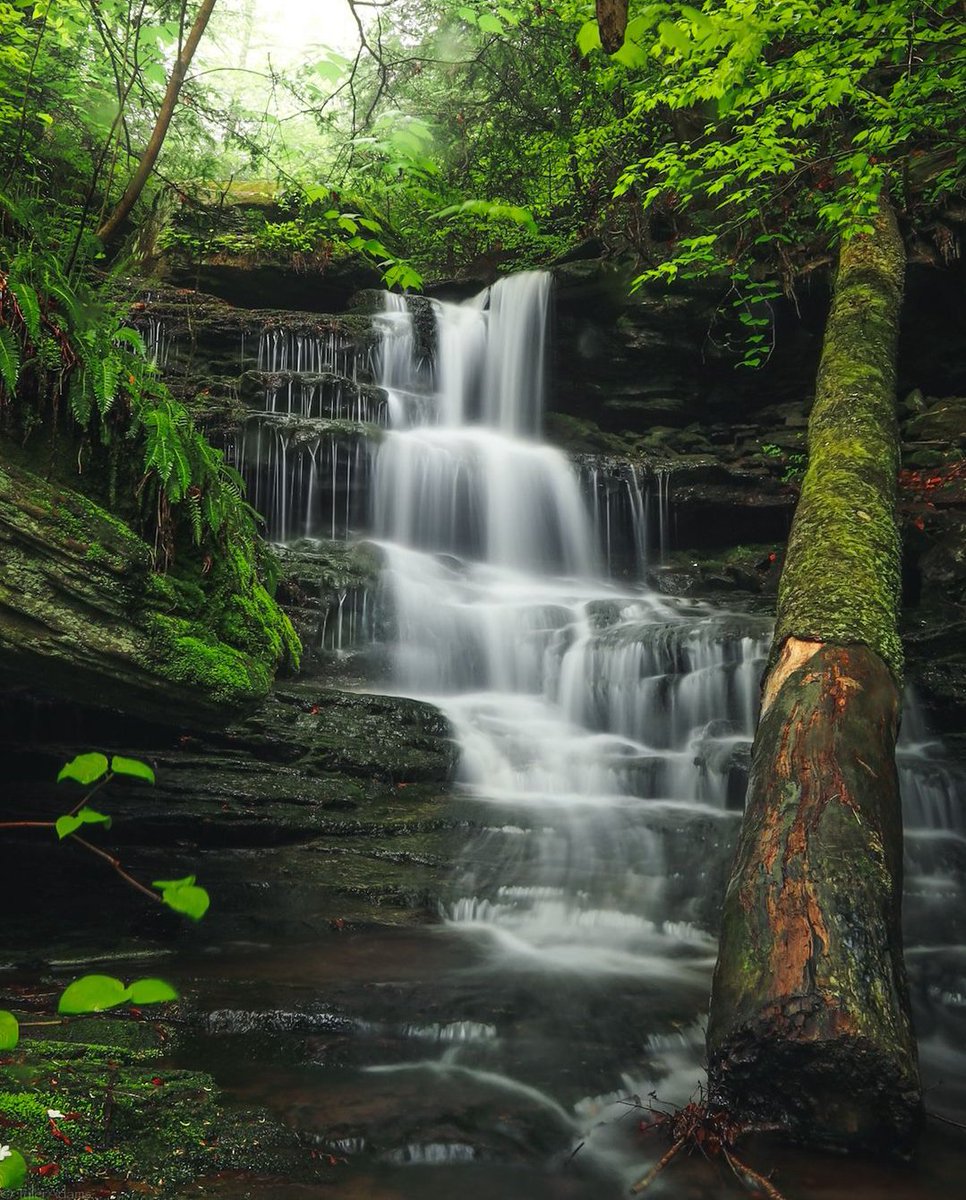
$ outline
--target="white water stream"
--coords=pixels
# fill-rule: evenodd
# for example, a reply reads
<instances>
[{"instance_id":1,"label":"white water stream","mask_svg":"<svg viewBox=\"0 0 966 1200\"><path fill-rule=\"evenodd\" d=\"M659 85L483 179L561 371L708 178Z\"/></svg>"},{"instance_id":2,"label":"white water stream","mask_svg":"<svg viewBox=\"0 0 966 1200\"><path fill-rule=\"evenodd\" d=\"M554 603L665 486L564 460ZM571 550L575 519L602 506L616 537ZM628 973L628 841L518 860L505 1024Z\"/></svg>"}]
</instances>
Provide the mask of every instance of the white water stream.
<instances>
[{"instance_id":1,"label":"white water stream","mask_svg":"<svg viewBox=\"0 0 966 1200\"><path fill-rule=\"evenodd\" d=\"M597 465L580 474L562 453L541 442L549 277L535 272L507 278L465 304L432 303L436 352L427 356L408 301L390 294L377 321L381 340L378 375L387 400L349 401L315 375L346 366L344 346L276 337L262 345L262 370L295 374L273 381L257 431L240 446L240 461L278 539L366 534L384 554L382 607L390 613L391 690L432 701L449 717L460 746L460 782L478 831L455 864L446 927L470 938L486 964L485 985L496 994L537 995L545 1011L559 998L562 1022L573 1020L574 1056L590 1027L606 1026L608 1005L642 1024L636 1034L619 1030L631 1052L616 1046L609 1093L577 1101L566 1063L532 1065L525 1044L506 1045L489 1022L454 1021L425 1059L377 1069L441 1075L534 1097L627 1177L640 1173L639 1146L615 1151L609 1131L626 1114L619 1097L658 1088L663 1099L683 1103L700 1078L701 1027L714 953L713 931L743 794L770 621L672 598L609 578L616 545L629 545L639 578L651 543L664 550L669 523L665 480L647 497L633 474L602 481ZM907 926L919 1021L927 1020L925 1057L946 1061L966 1004L962 944L963 819L953 800L958 778L910 707L899 755L907 817ZM384 433L371 443L331 428L332 415L383 425ZM436 1143L412 1147L411 1162L457 1161L471 1151L454 1141L450 1158ZM565 1040L550 1053L568 1054Z\"/></svg>"}]
</instances>

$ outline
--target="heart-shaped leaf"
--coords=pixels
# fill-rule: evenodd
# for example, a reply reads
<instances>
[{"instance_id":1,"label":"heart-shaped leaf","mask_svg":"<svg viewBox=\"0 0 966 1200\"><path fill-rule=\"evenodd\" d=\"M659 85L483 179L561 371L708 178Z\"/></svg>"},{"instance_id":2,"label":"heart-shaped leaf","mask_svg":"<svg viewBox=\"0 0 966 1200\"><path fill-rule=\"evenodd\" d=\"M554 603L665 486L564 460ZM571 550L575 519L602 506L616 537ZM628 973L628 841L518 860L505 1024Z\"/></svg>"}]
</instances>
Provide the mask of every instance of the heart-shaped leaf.
<instances>
[{"instance_id":1,"label":"heart-shaped leaf","mask_svg":"<svg viewBox=\"0 0 966 1200\"><path fill-rule=\"evenodd\" d=\"M19 1041L19 1024L15 1016L7 1010L0 1010L0 1050L7 1050L16 1047Z\"/></svg>"},{"instance_id":2,"label":"heart-shaped leaf","mask_svg":"<svg viewBox=\"0 0 966 1200\"><path fill-rule=\"evenodd\" d=\"M112 821L111 817L85 806L75 814L66 814L57 819L55 827L59 838L62 839L75 832L85 824L102 824L109 829Z\"/></svg>"},{"instance_id":3,"label":"heart-shaped leaf","mask_svg":"<svg viewBox=\"0 0 966 1200\"><path fill-rule=\"evenodd\" d=\"M168 983L160 979L144 978L133 982L128 989L128 998L133 1004L142 1005L170 1001L178 999L178 992Z\"/></svg>"},{"instance_id":4,"label":"heart-shaped leaf","mask_svg":"<svg viewBox=\"0 0 966 1200\"><path fill-rule=\"evenodd\" d=\"M93 974L82 977L69 985L61 995L58 1005L58 1012L69 1015L90 1012L100 1012L117 1006L129 999L128 990L120 980L109 976Z\"/></svg>"},{"instance_id":5,"label":"heart-shaped leaf","mask_svg":"<svg viewBox=\"0 0 966 1200\"><path fill-rule=\"evenodd\" d=\"M136 759L119 756L112 756L110 768L113 773L119 775L124 775L145 780L151 784L155 784L155 775L153 769L145 763Z\"/></svg>"},{"instance_id":6,"label":"heart-shaped leaf","mask_svg":"<svg viewBox=\"0 0 966 1200\"><path fill-rule=\"evenodd\" d=\"M77 756L63 767L56 778L58 782L68 779L73 780L85 786L92 784L101 778L108 771L108 761L105 755L98 752L90 752Z\"/></svg>"}]
</instances>

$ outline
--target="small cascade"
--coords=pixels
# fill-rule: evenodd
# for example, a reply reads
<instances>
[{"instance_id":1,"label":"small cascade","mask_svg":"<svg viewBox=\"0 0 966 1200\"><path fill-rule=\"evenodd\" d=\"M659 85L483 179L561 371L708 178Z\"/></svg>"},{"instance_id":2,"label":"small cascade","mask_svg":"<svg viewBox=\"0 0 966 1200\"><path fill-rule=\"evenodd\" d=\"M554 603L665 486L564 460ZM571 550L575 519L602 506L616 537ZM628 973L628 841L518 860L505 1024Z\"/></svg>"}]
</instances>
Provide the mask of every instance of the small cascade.
<instances>
[{"instance_id":1,"label":"small cascade","mask_svg":"<svg viewBox=\"0 0 966 1200\"><path fill-rule=\"evenodd\" d=\"M265 517L267 538L280 544L302 538L340 540L364 532L367 518L372 437L389 422L389 405L386 393L361 381L367 371L348 336L340 332L302 332L274 328L261 331L257 352L257 369L245 375L259 390L260 402L228 450L246 482L250 502Z\"/></svg>"},{"instance_id":2,"label":"small cascade","mask_svg":"<svg viewBox=\"0 0 966 1200\"><path fill-rule=\"evenodd\" d=\"M386 301L379 382L390 395L391 426L372 465L372 529L381 549L394 690L432 700L450 717L460 747L462 792L480 830L458 862L444 912L450 929L479 940L491 977L581 995L596 981L626 979L670 989L694 1020L694 997L706 994L714 950L712 931L743 791L769 623L733 616L610 581L615 574L639 578L648 559L667 545L666 486L652 504L637 473L592 462L579 469L539 439L549 278L531 273L504 280L466 304L436 304L436 354L432 364L418 358L412 313L394 296ZM498 1053L491 1042L471 1038L446 1052L464 1062ZM506 1086L531 1087L525 1068L514 1071L512 1050L500 1045Z\"/></svg>"},{"instance_id":3,"label":"small cascade","mask_svg":"<svg viewBox=\"0 0 966 1200\"><path fill-rule=\"evenodd\" d=\"M257 357L264 402L238 439L237 459L275 540L366 538L373 546L341 546L341 554L378 552L380 585L335 586L319 621L318 646L336 654L371 639L373 660L385 665L384 690L430 701L446 714L459 747L458 794L450 802L467 832L440 903L444 938L460 946L461 965L399 1030L378 1029L364 1071L405 1108L431 1092L485 1114L503 1114L511 1104L539 1114L555 1149L587 1140L583 1154L608 1170L614 1196L641 1174L640 1144L626 1136L624 1097L657 1089L663 1100L686 1103L701 1074L703 1031L720 908L744 796L771 621L653 592L640 581L672 548L668 470L642 475L627 465L591 458L576 465L540 439L550 277L534 271L501 281L463 305L388 296L375 322L379 337L375 388L341 340L266 333ZM940 1063L961 1030L966 1004L965 928L966 822L954 800L963 774L945 760L910 699L898 756L907 826L906 926L915 1001L926 1063ZM413 1117L403 1142L380 1161L415 1171L466 1169L480 1157L471 1126L440 1138ZM375 1155L368 1142L348 1140L354 1155Z\"/></svg>"},{"instance_id":4,"label":"small cascade","mask_svg":"<svg viewBox=\"0 0 966 1200\"><path fill-rule=\"evenodd\" d=\"M299 374L318 374L331 373L353 381L357 378L358 360L355 346L346 335L334 332L322 333L298 332L277 328L263 330L260 336L257 355L257 370L268 373L292 372Z\"/></svg>"}]
</instances>

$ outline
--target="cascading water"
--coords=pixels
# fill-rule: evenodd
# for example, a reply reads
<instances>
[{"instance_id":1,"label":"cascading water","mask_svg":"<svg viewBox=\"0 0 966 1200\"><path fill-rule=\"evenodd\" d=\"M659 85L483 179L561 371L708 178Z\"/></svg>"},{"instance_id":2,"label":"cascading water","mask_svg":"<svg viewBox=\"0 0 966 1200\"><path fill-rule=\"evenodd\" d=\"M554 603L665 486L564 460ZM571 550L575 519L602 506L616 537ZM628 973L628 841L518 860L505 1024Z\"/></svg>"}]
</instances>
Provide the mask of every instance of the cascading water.
<instances>
[{"instance_id":1,"label":"cascading water","mask_svg":"<svg viewBox=\"0 0 966 1200\"><path fill-rule=\"evenodd\" d=\"M382 319L384 384L395 421L372 463L373 531L385 555L384 583L394 620L393 687L438 703L455 727L461 751L461 778L482 829L457 869L446 918L451 928L480 936L492 976L526 987L566 990L577 1030L584 1028L603 981L625 980L647 992L658 981L691 997L680 1017L694 1018L714 959L708 896L718 894L755 717L757 682L769 636L766 620L722 614L638 588L622 591L603 577L609 556L599 494L593 478L590 505L577 473L561 453L535 439L542 413L548 276L532 272L502 281L467 305L436 304L436 359L432 373L412 358L413 330L405 307L393 296ZM447 1052L451 1068L526 1055L486 1038ZM643 498L628 491L631 525L644 523ZM516 1085L531 1084L525 1073L506 1072Z\"/></svg>"},{"instance_id":2,"label":"cascading water","mask_svg":"<svg viewBox=\"0 0 966 1200\"><path fill-rule=\"evenodd\" d=\"M506 1110L541 1114L511 1136L552 1165L554 1147L584 1145L583 1158L606 1164L611 1183L565 1192L576 1197L616 1195L641 1172L644 1149L630 1134L624 1098L657 1089L663 1099L684 1103L699 1080L717 913L741 807L770 621L617 583L619 574L641 578L648 554L665 554L671 526L666 474L645 494L636 472L594 461L575 465L540 440L549 278L532 272L507 279L465 304L411 302L390 294L380 315L379 392L335 385L332 372L357 375L341 342L265 335L259 353L265 401L240 445L238 459L275 538L287 540L369 534L385 563L379 597L364 598L359 629L388 638L389 690L430 700L448 715L460 747L460 796L452 800L468 830L443 906L445 930L466 952L424 1020L402 1024L390 1035L409 1048L380 1059L391 1030L358 1025L375 1046L368 1060L373 1089L400 1109L432 1091L486 1126L506 1124ZM906 939L925 1068L947 1079L937 1092L952 1113L966 1108L961 1040L966 1001L964 824L953 797L962 783L909 700L899 755L907 828ZM423 1129L413 1117L411 1143L381 1160L417 1171L486 1159L488 1142L469 1126ZM341 603L331 617L334 648L352 623ZM406 1197L451 1194L422 1177ZM366 1155L365 1143L327 1142L333 1153ZM418 325L429 313L436 324L432 340Z\"/></svg>"}]
</instances>

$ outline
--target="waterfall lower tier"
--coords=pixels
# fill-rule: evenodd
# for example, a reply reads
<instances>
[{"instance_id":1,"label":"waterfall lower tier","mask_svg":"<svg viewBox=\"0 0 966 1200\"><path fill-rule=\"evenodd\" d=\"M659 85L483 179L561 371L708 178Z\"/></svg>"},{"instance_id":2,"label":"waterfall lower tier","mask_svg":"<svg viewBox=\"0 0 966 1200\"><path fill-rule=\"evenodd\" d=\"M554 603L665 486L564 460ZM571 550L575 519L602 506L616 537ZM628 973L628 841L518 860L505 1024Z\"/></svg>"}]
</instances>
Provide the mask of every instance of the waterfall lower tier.
<instances>
[{"instance_id":1,"label":"waterfall lower tier","mask_svg":"<svg viewBox=\"0 0 966 1200\"><path fill-rule=\"evenodd\" d=\"M372 1043L358 1094L377 1087L418 1109L421 1095L463 1095L474 1114L424 1136L416 1116L404 1146L379 1160L421 1171L483 1162L492 1144L471 1125L526 1108L533 1145L552 1178L573 1145L609 1175L604 1189L573 1190L573 1196L619 1195L642 1171L626 1098L658 1089L662 1100L686 1103L700 1078L705 1014L721 902L742 806L761 675L772 629L767 618L657 594L643 584L646 567L664 558L673 525L665 475L647 481L629 464L587 458L576 465L539 440L549 288L546 275L532 273L506 280L461 306L389 296L378 317L377 387L364 392L347 387L362 366L342 361L343 345L272 336L260 347L264 411L254 416L237 448L254 504L265 512L271 536L279 540L367 538L381 562L378 585L328 583L332 598L319 620L318 645L334 654L369 638L385 690L430 701L447 715L460 751L457 794L448 801L465 836L439 889L442 928L426 940L448 963L412 1001L416 1017L395 1031L360 1020L357 1033ZM961 1034L966 1000L964 827L956 796L963 782L909 705L899 755L907 825L906 926L911 974L926 1063L937 1063ZM398 1194L417 1198L444 1193L413 1183ZM340 365L348 377L340 388L327 375ZM392 861L391 839L377 851Z\"/></svg>"}]
</instances>

